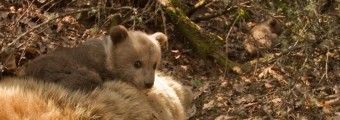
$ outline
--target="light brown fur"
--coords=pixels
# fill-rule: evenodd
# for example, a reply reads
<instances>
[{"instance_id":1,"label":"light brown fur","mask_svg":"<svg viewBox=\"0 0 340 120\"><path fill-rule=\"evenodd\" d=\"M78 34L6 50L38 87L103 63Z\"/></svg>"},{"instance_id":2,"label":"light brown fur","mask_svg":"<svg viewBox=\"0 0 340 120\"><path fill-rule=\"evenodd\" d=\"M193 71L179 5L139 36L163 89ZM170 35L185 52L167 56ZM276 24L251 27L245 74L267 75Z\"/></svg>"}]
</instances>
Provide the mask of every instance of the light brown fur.
<instances>
[{"instance_id":1,"label":"light brown fur","mask_svg":"<svg viewBox=\"0 0 340 120\"><path fill-rule=\"evenodd\" d=\"M44 83L40 81L29 79L20 79L18 78L6 79L0 82L0 119L3 120L24 119L41 120L56 120L63 119L76 120L80 119L85 120L89 119L110 120L182 120L186 119L185 113L188 107L190 107L192 99L192 93L189 89L174 81L168 78L157 77L153 89L140 91L135 86L128 83L117 80L105 82L103 85L98 87L91 92L87 93L77 91L73 91L57 84L51 83Z\"/></svg>"},{"instance_id":2,"label":"light brown fur","mask_svg":"<svg viewBox=\"0 0 340 120\"><path fill-rule=\"evenodd\" d=\"M283 30L282 26L279 22L274 19L270 19L266 21L253 27L251 31L251 36L252 34L253 39L250 39L246 40L244 46L248 53L255 54L260 51L266 50L271 48L279 43L278 39L278 35L280 35Z\"/></svg>"},{"instance_id":3,"label":"light brown fur","mask_svg":"<svg viewBox=\"0 0 340 120\"><path fill-rule=\"evenodd\" d=\"M147 93L147 97L153 108L158 115L157 118L160 120L183 120L187 119L187 113L190 109L193 98L193 95L191 91L188 87L184 86L178 82L173 80L173 78L159 75L157 75L154 87L149 91Z\"/></svg>"},{"instance_id":4,"label":"light brown fur","mask_svg":"<svg viewBox=\"0 0 340 120\"><path fill-rule=\"evenodd\" d=\"M77 91L71 91L62 86L51 83L43 83L36 80L27 80L9 79L11 80L6 80L0 84L0 119L3 120L24 119L41 120L59 120L66 119L70 120L89 119L114 120L148 120L153 119L151 107L147 104L145 104L145 96L137 92L140 90L124 82L114 81L107 82L107 86L102 88L97 88L89 94ZM108 87L116 88L113 90L106 88Z\"/></svg>"},{"instance_id":5,"label":"light brown fur","mask_svg":"<svg viewBox=\"0 0 340 120\"><path fill-rule=\"evenodd\" d=\"M161 52L160 45L164 44L167 40L167 37L162 33L158 32L154 34L150 35L140 31L129 31L123 26L116 26L109 30L109 36L107 36L102 40L93 39L86 42L78 47L72 48L61 48L37 58L26 65L19 71L19 76L36 78L40 80L62 84L67 87L75 90L79 89L86 90L92 90L97 86L103 83L103 81L115 79L119 79L128 80L139 88L142 89L152 87L154 80L155 70L161 59Z\"/></svg>"}]
</instances>

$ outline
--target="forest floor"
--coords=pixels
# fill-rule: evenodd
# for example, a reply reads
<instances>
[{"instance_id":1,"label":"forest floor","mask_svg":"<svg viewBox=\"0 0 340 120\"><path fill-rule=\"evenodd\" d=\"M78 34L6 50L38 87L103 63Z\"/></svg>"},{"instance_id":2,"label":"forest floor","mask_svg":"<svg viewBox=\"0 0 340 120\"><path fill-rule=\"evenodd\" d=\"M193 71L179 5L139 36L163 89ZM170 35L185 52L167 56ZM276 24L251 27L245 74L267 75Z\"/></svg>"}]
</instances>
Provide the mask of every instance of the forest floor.
<instances>
[{"instance_id":1,"label":"forest floor","mask_svg":"<svg viewBox=\"0 0 340 120\"><path fill-rule=\"evenodd\" d=\"M168 47L164 49L161 64L158 70L179 80L184 84L192 86L195 98L193 107L189 113L191 120L201 120L256 119L299 119L303 120L316 119L340 119L340 64L339 29L325 37L323 41L315 43L313 38L324 32L316 34L300 30L298 34L308 34L311 38L306 41L294 39L293 35L283 34L279 37L283 45L279 48L264 52L262 57L249 58L243 47L243 42L249 35L250 26L255 22L263 21L263 16L257 15L254 11L253 20L240 19L236 20L236 16L231 17L221 16L196 23L205 31L212 32L224 38L229 59L242 63L248 63L250 72L242 73L234 73L211 59L196 55L194 51L171 23L166 23L166 32L169 37ZM112 16L102 18L83 15L67 15L45 24L48 19L58 15L64 14L66 10L73 11L80 10L84 6L92 6L91 2L82 6L78 2L74 5L62 2L58 3L39 1L32 3L24 1L11 2L7 0L0 2L0 49L6 46L16 49L9 55L0 55L1 68L1 77L14 75L16 70L28 61L53 50L58 47L75 47L90 38L101 37L105 34L105 29L112 21ZM148 32L162 31L162 20L156 16L153 20L143 24L137 19L128 21L124 23L127 28L141 30ZM222 6L217 2L208 5L195 13L192 17L215 11ZM119 11L123 14L129 12L143 13L143 9L138 7L131 9L122 7ZM283 22L294 26L296 21L287 19ZM12 44L13 40L21 37L17 44ZM30 30L36 26L40 26L27 34L25 32ZM248 9L256 11L256 7ZM51 8L43 5L53 5ZM134 13L138 17L144 17ZM120 15L124 17L129 15Z\"/></svg>"}]
</instances>

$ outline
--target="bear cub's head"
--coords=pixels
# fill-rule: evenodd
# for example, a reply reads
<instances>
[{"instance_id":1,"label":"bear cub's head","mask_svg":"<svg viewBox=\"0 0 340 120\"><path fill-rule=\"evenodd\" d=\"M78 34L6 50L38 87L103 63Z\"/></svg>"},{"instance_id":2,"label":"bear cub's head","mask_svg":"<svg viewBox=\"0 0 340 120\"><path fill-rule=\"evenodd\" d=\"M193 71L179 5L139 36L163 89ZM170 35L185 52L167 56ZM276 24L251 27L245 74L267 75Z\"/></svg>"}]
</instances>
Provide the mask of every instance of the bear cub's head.
<instances>
[{"instance_id":1,"label":"bear cub's head","mask_svg":"<svg viewBox=\"0 0 340 120\"><path fill-rule=\"evenodd\" d=\"M131 82L135 85L140 89L150 88L153 86L155 77L155 71L161 59L161 45L164 45L168 39L166 35L160 32L157 32L153 34L149 35L144 32L138 31L132 31L128 30L123 26L119 25L114 27L109 30L109 36L104 39L104 46L107 57L106 61L106 65L109 71L113 72L115 76L125 81Z\"/></svg>"}]
</instances>

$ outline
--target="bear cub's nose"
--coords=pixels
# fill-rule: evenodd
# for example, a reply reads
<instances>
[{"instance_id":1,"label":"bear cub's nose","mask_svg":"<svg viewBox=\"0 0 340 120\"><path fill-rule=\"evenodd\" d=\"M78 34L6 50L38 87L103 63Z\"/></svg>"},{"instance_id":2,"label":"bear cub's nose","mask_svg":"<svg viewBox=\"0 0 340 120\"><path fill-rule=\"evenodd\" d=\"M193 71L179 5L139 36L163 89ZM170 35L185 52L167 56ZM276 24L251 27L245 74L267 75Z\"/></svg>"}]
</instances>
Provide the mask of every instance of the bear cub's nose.
<instances>
[{"instance_id":1,"label":"bear cub's nose","mask_svg":"<svg viewBox=\"0 0 340 120\"><path fill-rule=\"evenodd\" d=\"M152 87L154 83L153 80L149 80L151 81L146 81L144 84L146 89L147 87L148 89Z\"/></svg>"}]
</instances>

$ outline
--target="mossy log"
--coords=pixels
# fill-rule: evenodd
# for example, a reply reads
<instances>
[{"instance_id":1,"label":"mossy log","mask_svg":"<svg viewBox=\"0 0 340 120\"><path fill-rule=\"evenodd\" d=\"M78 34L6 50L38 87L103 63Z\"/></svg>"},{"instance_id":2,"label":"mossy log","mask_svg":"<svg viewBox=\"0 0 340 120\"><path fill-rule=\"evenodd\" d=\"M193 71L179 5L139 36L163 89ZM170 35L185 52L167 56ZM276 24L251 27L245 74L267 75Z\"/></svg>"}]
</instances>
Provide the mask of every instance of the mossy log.
<instances>
[{"instance_id":1,"label":"mossy log","mask_svg":"<svg viewBox=\"0 0 340 120\"><path fill-rule=\"evenodd\" d=\"M234 71L239 73L240 72L245 71L245 67L244 67L237 63L228 59L226 55L223 55L223 40L220 36L202 31L200 27L188 18L184 12L179 8L174 6L173 1L175 2L177 0L158 0L160 4L164 7L165 13L170 19L172 23L173 23L176 29L177 30L186 38L197 53L202 56L209 56L213 58L220 63L229 69L234 70Z\"/></svg>"}]
</instances>

